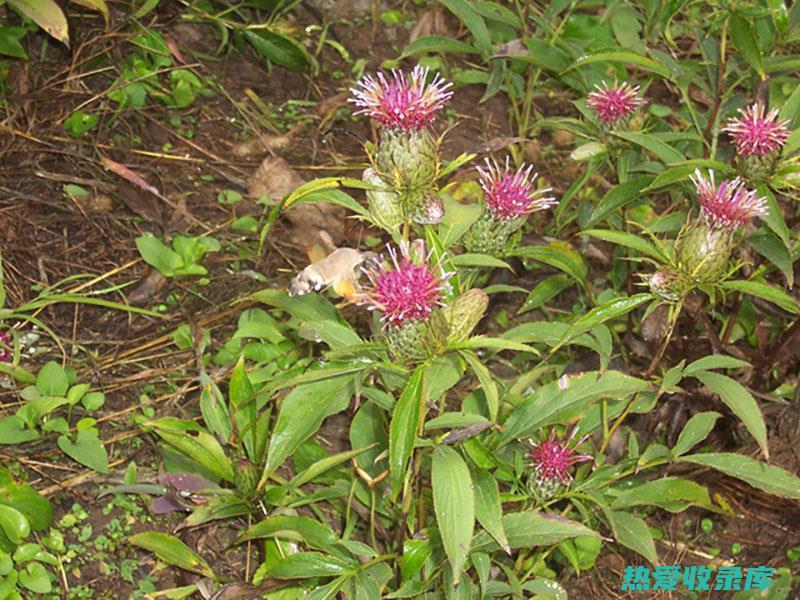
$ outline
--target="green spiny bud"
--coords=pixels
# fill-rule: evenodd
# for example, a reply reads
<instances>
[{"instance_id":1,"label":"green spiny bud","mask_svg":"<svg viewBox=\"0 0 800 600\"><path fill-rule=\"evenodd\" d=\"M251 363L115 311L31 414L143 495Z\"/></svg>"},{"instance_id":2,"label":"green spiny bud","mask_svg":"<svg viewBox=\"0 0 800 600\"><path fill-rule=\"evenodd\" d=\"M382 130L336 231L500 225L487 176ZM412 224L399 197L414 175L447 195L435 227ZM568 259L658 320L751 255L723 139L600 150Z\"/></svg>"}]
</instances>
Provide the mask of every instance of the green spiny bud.
<instances>
[{"instance_id":1,"label":"green spiny bud","mask_svg":"<svg viewBox=\"0 0 800 600\"><path fill-rule=\"evenodd\" d=\"M254 497L261 474L256 466L247 459L241 458L236 461L234 472L234 484L238 493L244 498L249 499Z\"/></svg>"},{"instance_id":2,"label":"green spiny bud","mask_svg":"<svg viewBox=\"0 0 800 600\"><path fill-rule=\"evenodd\" d=\"M362 178L365 183L381 188L365 190L370 214L377 225L390 232L398 228L404 221L403 211L397 194L389 188L382 178L370 167L363 172Z\"/></svg>"},{"instance_id":3,"label":"green spiny bud","mask_svg":"<svg viewBox=\"0 0 800 600\"><path fill-rule=\"evenodd\" d=\"M448 328L447 342L456 343L466 340L470 335L487 310L489 301L488 295L481 289L473 288L452 301L442 309Z\"/></svg>"},{"instance_id":4,"label":"green spiny bud","mask_svg":"<svg viewBox=\"0 0 800 600\"><path fill-rule=\"evenodd\" d=\"M675 249L676 260L680 269L694 281L700 283L712 283L717 282L726 274L733 247L733 230L715 225L707 219L699 218L686 227L676 242Z\"/></svg>"}]
</instances>

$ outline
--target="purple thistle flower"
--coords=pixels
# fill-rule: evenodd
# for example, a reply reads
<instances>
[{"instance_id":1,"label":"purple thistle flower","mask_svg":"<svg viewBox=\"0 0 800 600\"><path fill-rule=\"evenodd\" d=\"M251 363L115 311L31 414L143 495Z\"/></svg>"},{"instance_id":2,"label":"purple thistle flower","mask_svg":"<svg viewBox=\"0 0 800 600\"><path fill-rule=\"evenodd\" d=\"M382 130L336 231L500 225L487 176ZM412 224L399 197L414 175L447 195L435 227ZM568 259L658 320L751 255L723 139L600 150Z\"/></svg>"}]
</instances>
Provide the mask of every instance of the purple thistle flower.
<instances>
[{"instance_id":1,"label":"purple thistle flower","mask_svg":"<svg viewBox=\"0 0 800 600\"><path fill-rule=\"evenodd\" d=\"M739 227L744 225L751 219L757 216L765 216L768 212L766 200L757 196L755 191L745 189L743 181L738 177L730 181L725 180L716 185L714 172L710 170L708 179L703 177L700 170L696 170L694 176L690 178L695 185L701 207L701 213L704 219L712 225L732 231Z\"/></svg>"},{"instance_id":2,"label":"purple thistle flower","mask_svg":"<svg viewBox=\"0 0 800 600\"><path fill-rule=\"evenodd\" d=\"M400 248L401 254L400 258L394 248L389 247L391 265L367 273L372 285L364 297L364 302L370 304L370 309L377 309L383 313L381 319L384 323L397 327L401 326L410 321L426 321L434 307L441 302L449 274L442 273L441 269L429 266L429 256L425 256L421 263L417 264L412 260L409 243L401 243Z\"/></svg>"},{"instance_id":3,"label":"purple thistle flower","mask_svg":"<svg viewBox=\"0 0 800 600\"><path fill-rule=\"evenodd\" d=\"M744 109L739 109L740 117L734 117L730 119L722 130L729 133L733 139L738 154L745 157L752 156L763 156L779 150L785 143L791 132L788 127L790 121L778 119L779 110L775 109L766 114L766 107L758 103Z\"/></svg>"},{"instance_id":4,"label":"purple thistle flower","mask_svg":"<svg viewBox=\"0 0 800 600\"><path fill-rule=\"evenodd\" d=\"M639 86L632 87L626 82L615 84L609 88L607 83L603 82L602 87L595 85L596 90L587 95L587 105L594 110L597 117L604 126L611 127L619 120L631 116L639 106L643 104L644 100L638 97Z\"/></svg>"},{"instance_id":5,"label":"purple thistle flower","mask_svg":"<svg viewBox=\"0 0 800 600\"><path fill-rule=\"evenodd\" d=\"M354 114L367 114L383 126L408 132L422 129L430 125L436 115L452 96L451 83L446 81L437 73L430 83L426 83L429 68L416 65L409 78L403 71L393 70L389 79L381 72L377 72L377 79L372 76L365 76L349 91L353 94L349 101L362 108Z\"/></svg>"},{"instance_id":6,"label":"purple thistle flower","mask_svg":"<svg viewBox=\"0 0 800 600\"><path fill-rule=\"evenodd\" d=\"M10 331L2 331L0 334L0 362L11 362L13 356L12 351L13 345Z\"/></svg>"},{"instance_id":7,"label":"purple thistle flower","mask_svg":"<svg viewBox=\"0 0 800 600\"><path fill-rule=\"evenodd\" d=\"M579 428L575 427L569 437L562 442L557 439L555 429L551 430L549 437L544 441L537 444L530 440L531 450L527 455L532 461L531 466L535 467L540 479L545 480L552 480L557 479L564 483L568 483L571 479L570 468L577 463L593 460L593 456L586 454L576 454L574 450L570 445ZM583 443L589 436L585 436L574 445L577 446Z\"/></svg>"},{"instance_id":8,"label":"purple thistle flower","mask_svg":"<svg viewBox=\"0 0 800 600\"><path fill-rule=\"evenodd\" d=\"M501 220L513 220L547 208L556 204L557 200L553 197L546 195L552 188L537 190L533 187L538 175L532 172L533 165L523 166L514 172L510 167L507 157L504 170L495 162L486 158L486 168L477 167L480 177L486 204L494 217Z\"/></svg>"}]
</instances>

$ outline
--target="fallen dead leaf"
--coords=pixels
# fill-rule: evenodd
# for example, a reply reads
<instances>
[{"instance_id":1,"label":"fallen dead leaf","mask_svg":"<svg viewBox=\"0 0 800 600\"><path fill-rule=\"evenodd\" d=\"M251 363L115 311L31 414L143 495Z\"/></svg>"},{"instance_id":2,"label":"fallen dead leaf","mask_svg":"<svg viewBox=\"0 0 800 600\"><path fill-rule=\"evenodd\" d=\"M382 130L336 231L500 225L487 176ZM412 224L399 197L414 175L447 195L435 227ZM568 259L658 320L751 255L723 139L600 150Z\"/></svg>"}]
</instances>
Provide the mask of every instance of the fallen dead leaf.
<instances>
[{"instance_id":1,"label":"fallen dead leaf","mask_svg":"<svg viewBox=\"0 0 800 600\"><path fill-rule=\"evenodd\" d=\"M328 249L332 243L338 246L344 239L344 209L333 205L322 203L300 203L287 209L282 213L292 226L289 231L292 242L301 247L305 247L321 242ZM248 186L248 195L257 199L265 196L277 200L282 198L304 183L304 179L281 157L269 157L264 160L251 177Z\"/></svg>"},{"instance_id":2,"label":"fallen dead leaf","mask_svg":"<svg viewBox=\"0 0 800 600\"><path fill-rule=\"evenodd\" d=\"M304 183L303 179L288 163L284 158L272 156L263 160L248 181L248 195L255 200L265 196L277 200L282 198Z\"/></svg>"},{"instance_id":3,"label":"fallen dead leaf","mask_svg":"<svg viewBox=\"0 0 800 600\"><path fill-rule=\"evenodd\" d=\"M134 305L143 305L148 303L157 296L160 291L166 286L167 280L159 271L151 268L149 272L131 292L128 296L128 301Z\"/></svg>"},{"instance_id":4,"label":"fallen dead leaf","mask_svg":"<svg viewBox=\"0 0 800 600\"><path fill-rule=\"evenodd\" d=\"M476 150L476 154L485 154L497 152L506 148L511 145L519 143L526 142L525 138L519 137L498 137L490 140Z\"/></svg>"}]
</instances>

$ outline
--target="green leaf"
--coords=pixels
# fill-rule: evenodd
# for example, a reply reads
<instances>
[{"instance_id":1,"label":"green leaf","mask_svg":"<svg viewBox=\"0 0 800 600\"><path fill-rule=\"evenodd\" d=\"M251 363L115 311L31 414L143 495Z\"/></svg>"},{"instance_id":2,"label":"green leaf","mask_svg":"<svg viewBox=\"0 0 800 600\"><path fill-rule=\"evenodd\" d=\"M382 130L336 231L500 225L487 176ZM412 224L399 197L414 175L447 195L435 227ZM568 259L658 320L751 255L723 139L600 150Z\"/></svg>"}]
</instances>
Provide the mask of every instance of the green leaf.
<instances>
[{"instance_id":1,"label":"green leaf","mask_svg":"<svg viewBox=\"0 0 800 600\"><path fill-rule=\"evenodd\" d=\"M13 27L0 25L0 55L4 55L25 60L27 60L28 56L19 40L25 35L26 31L25 27ZM0 309L4 304L4 299L0 293ZM2 283L0 280L0 287Z\"/></svg>"},{"instance_id":2,"label":"green leaf","mask_svg":"<svg viewBox=\"0 0 800 600\"><path fill-rule=\"evenodd\" d=\"M347 408L354 391L352 375L343 375L316 382L298 386L283 399L269 444L267 458L260 485L264 484L266 480L301 444L318 430L324 419Z\"/></svg>"},{"instance_id":3,"label":"green leaf","mask_svg":"<svg viewBox=\"0 0 800 600\"><path fill-rule=\"evenodd\" d=\"M729 19L731 38L735 47L744 58L749 65L758 73L762 80L766 79L765 73L762 61L762 56L756 38L749 20L735 11L730 13L730 19Z\"/></svg>"},{"instance_id":4,"label":"green leaf","mask_svg":"<svg viewBox=\"0 0 800 600\"><path fill-rule=\"evenodd\" d=\"M476 267L497 268L512 269L505 261L490 255L474 253L466 253L453 256L451 262L454 266L461 267Z\"/></svg>"},{"instance_id":5,"label":"green leaf","mask_svg":"<svg viewBox=\"0 0 800 600\"><path fill-rule=\"evenodd\" d=\"M310 322L319 321L339 321L339 313L329 301L319 294L310 294L294 297L290 297L286 291L281 289L265 289L246 297L242 301L254 300L287 311L298 320Z\"/></svg>"},{"instance_id":6,"label":"green leaf","mask_svg":"<svg viewBox=\"0 0 800 600\"><path fill-rule=\"evenodd\" d=\"M0 444L6 445L13 444L19 444L38 439L40 435L36 430L28 427L24 420L15 414L12 414L0 420Z\"/></svg>"},{"instance_id":7,"label":"green leaf","mask_svg":"<svg viewBox=\"0 0 800 600\"><path fill-rule=\"evenodd\" d=\"M730 356L714 354L706 356L691 363L683 369L683 376L690 376L702 371L717 369L727 369L748 367L749 363Z\"/></svg>"},{"instance_id":8,"label":"green leaf","mask_svg":"<svg viewBox=\"0 0 800 600\"><path fill-rule=\"evenodd\" d=\"M445 207L445 214L439 226L439 237L444 247L449 247L459 240L463 235L480 217L482 210L480 206L476 204L464 204L454 200L447 195L443 195L443 200Z\"/></svg>"},{"instance_id":9,"label":"green leaf","mask_svg":"<svg viewBox=\"0 0 800 600\"><path fill-rule=\"evenodd\" d=\"M311 63L311 59L303 46L291 38L272 30L262 29L244 29L242 33L248 42L263 58L289 69L302 72L306 70Z\"/></svg>"},{"instance_id":10,"label":"green leaf","mask_svg":"<svg viewBox=\"0 0 800 600\"><path fill-rule=\"evenodd\" d=\"M573 278L583 286L588 270L584 259L571 245L565 242L557 241L544 246L525 246L515 249L511 254L517 256L540 261L562 271Z\"/></svg>"},{"instance_id":11,"label":"green leaf","mask_svg":"<svg viewBox=\"0 0 800 600\"><path fill-rule=\"evenodd\" d=\"M469 338L463 342L450 346L454 349L477 349L482 348L491 349L499 351L508 351L525 352L539 355L540 353L536 348L510 339L502 338L494 338L481 335L477 335Z\"/></svg>"},{"instance_id":12,"label":"green leaf","mask_svg":"<svg viewBox=\"0 0 800 600\"><path fill-rule=\"evenodd\" d=\"M639 506L657 506L673 512L683 511L689 505L695 505L707 508L711 507L712 503L706 488L694 482L674 477L664 477L662 478L646 482L632 488L627 488L609 505L613 509L621 509Z\"/></svg>"},{"instance_id":13,"label":"green leaf","mask_svg":"<svg viewBox=\"0 0 800 600\"><path fill-rule=\"evenodd\" d=\"M693 375L712 392L717 394L720 398L743 423L761 448L766 458L770 457L767 443L766 426L761 412L755 400L748 390L732 378L711 371L700 371Z\"/></svg>"},{"instance_id":14,"label":"green leaf","mask_svg":"<svg viewBox=\"0 0 800 600\"><path fill-rule=\"evenodd\" d=\"M462 412L445 412L438 416L425 422L424 428L426 432L438 429L452 429L465 427L478 424L490 424L491 422L483 416L478 414Z\"/></svg>"},{"instance_id":15,"label":"green leaf","mask_svg":"<svg viewBox=\"0 0 800 600\"><path fill-rule=\"evenodd\" d=\"M605 144L594 141L583 144L571 152L570 157L571 159L579 162L588 160L602 155L608 152L608 148Z\"/></svg>"},{"instance_id":16,"label":"green leaf","mask_svg":"<svg viewBox=\"0 0 800 600\"><path fill-rule=\"evenodd\" d=\"M558 274L549 277L541 281L530 293L523 304L517 312L518 315L540 307L556 296L565 289L573 285L574 280L566 275Z\"/></svg>"},{"instance_id":17,"label":"green leaf","mask_svg":"<svg viewBox=\"0 0 800 600\"><path fill-rule=\"evenodd\" d=\"M708 453L684 456L677 460L709 467L741 480L754 487L769 493L788 498L800 499L800 478L779 467L769 465L744 455L732 453Z\"/></svg>"},{"instance_id":18,"label":"green leaf","mask_svg":"<svg viewBox=\"0 0 800 600\"><path fill-rule=\"evenodd\" d=\"M617 62L627 64L635 65L639 67L668 79L672 79L672 73L665 67L656 61L632 52L622 51L613 51L609 52L601 52L588 55L581 57L567 69L567 71L575 69L582 66L603 62Z\"/></svg>"},{"instance_id":19,"label":"green leaf","mask_svg":"<svg viewBox=\"0 0 800 600\"><path fill-rule=\"evenodd\" d=\"M609 520L616 540L624 546L640 554L653 564L658 564L658 558L651 532L645 521L639 517L623 511L606 510L605 513Z\"/></svg>"},{"instance_id":20,"label":"green leaf","mask_svg":"<svg viewBox=\"0 0 800 600\"><path fill-rule=\"evenodd\" d=\"M109 17L109 11L105 0L70 0L74 3L89 9L99 12L103 15L106 25L108 25Z\"/></svg>"},{"instance_id":21,"label":"green leaf","mask_svg":"<svg viewBox=\"0 0 800 600\"><path fill-rule=\"evenodd\" d=\"M582 234L627 247L661 262L668 262L666 255L660 249L641 237L632 233L621 231L603 230L591 229L582 232Z\"/></svg>"},{"instance_id":22,"label":"green leaf","mask_svg":"<svg viewBox=\"0 0 800 600\"><path fill-rule=\"evenodd\" d=\"M749 237L747 241L754 249L771 263L779 269L786 279L788 288L792 288L794 283L793 260L790 250L786 245L775 233L766 230L762 228L760 233L757 233Z\"/></svg>"},{"instance_id":23,"label":"green leaf","mask_svg":"<svg viewBox=\"0 0 800 600\"><path fill-rule=\"evenodd\" d=\"M792 234L783 218L780 206L770 188L764 184L758 184L756 187L759 196L765 198L767 202L767 214L760 218L766 223L769 229L778 236L787 248L791 248L791 241ZM795 131L800 134L800 129Z\"/></svg>"},{"instance_id":24,"label":"green leaf","mask_svg":"<svg viewBox=\"0 0 800 600\"><path fill-rule=\"evenodd\" d=\"M171 535L160 532L151 531L136 534L128 538L129 543L152 552L162 561L188 571L196 573L212 579L216 579L214 572L204 559L198 555L179 539Z\"/></svg>"},{"instance_id":25,"label":"green leaf","mask_svg":"<svg viewBox=\"0 0 800 600\"><path fill-rule=\"evenodd\" d=\"M250 540L273 537L303 542L313 548L326 551L334 545L339 539L335 532L327 526L314 519L303 516L278 515L268 517L250 527L238 538L237 542L241 543Z\"/></svg>"},{"instance_id":26,"label":"green leaf","mask_svg":"<svg viewBox=\"0 0 800 600\"><path fill-rule=\"evenodd\" d=\"M12 544L17 545L21 544L30 534L30 525L25 515L15 508L5 505L0 505L0 528Z\"/></svg>"},{"instance_id":27,"label":"green leaf","mask_svg":"<svg viewBox=\"0 0 800 600\"><path fill-rule=\"evenodd\" d=\"M149 232L137 238L136 243L137 248L144 261L166 277L171 277L180 269L184 266L184 262L178 253L168 247L151 233Z\"/></svg>"},{"instance_id":28,"label":"green leaf","mask_svg":"<svg viewBox=\"0 0 800 600\"><path fill-rule=\"evenodd\" d=\"M41 495L29 484L15 479L6 468L0 467L0 504L10 506L23 513L34 531L42 531L50 527L53 519L53 509L48 499Z\"/></svg>"},{"instance_id":29,"label":"green leaf","mask_svg":"<svg viewBox=\"0 0 800 600\"><path fill-rule=\"evenodd\" d=\"M590 372L569 379L567 388L562 390L557 380L540 387L513 410L503 424L505 430L500 437L500 443L504 444L524 436L537 429L555 421L557 416L585 410L591 402L603 398L622 399L633 393L644 391L650 387L649 383L641 379L635 378L611 369L599 375L598 372Z\"/></svg>"},{"instance_id":30,"label":"green leaf","mask_svg":"<svg viewBox=\"0 0 800 600\"><path fill-rule=\"evenodd\" d=\"M64 435L60 436L57 440L57 444L60 449L72 459L92 469L101 473L108 473L108 454L105 447L99 438L96 430L92 429L82 429L77 432L74 443L68 436Z\"/></svg>"},{"instance_id":31,"label":"green leaf","mask_svg":"<svg viewBox=\"0 0 800 600\"><path fill-rule=\"evenodd\" d=\"M322 202L341 206L349 210L366 219L370 219L370 214L368 210L362 206L349 194L342 190L326 187L327 188L305 192L302 196L293 200L291 204ZM345 181L348 181L343 178L335 178Z\"/></svg>"},{"instance_id":32,"label":"green leaf","mask_svg":"<svg viewBox=\"0 0 800 600\"><path fill-rule=\"evenodd\" d=\"M645 176L619 184L610 189L599 202L584 227L590 228L627 204L638 198L641 191L653 182L654 178L651 176Z\"/></svg>"},{"instance_id":33,"label":"green leaf","mask_svg":"<svg viewBox=\"0 0 800 600\"><path fill-rule=\"evenodd\" d=\"M232 372L229 386L230 410L236 422L236 429L249 457L257 460L258 453L256 449L265 447L258 441L267 442L263 438L259 441L258 436L267 434L255 426L258 415L256 403L254 399L255 391L247 375L244 364L244 358L240 357ZM221 440L225 442L229 440Z\"/></svg>"},{"instance_id":34,"label":"green leaf","mask_svg":"<svg viewBox=\"0 0 800 600\"><path fill-rule=\"evenodd\" d=\"M451 12L465 25L472 35L475 41L475 45L483 56L488 57L492 51L491 37L484 20L471 4L471 3L465 0L439 0L440 3Z\"/></svg>"},{"instance_id":35,"label":"green leaf","mask_svg":"<svg viewBox=\"0 0 800 600\"><path fill-rule=\"evenodd\" d=\"M204 371L200 376L201 391L199 404L204 423L219 440L224 442L230 439L232 431L227 405L221 392L218 387L208 375Z\"/></svg>"},{"instance_id":36,"label":"green leaf","mask_svg":"<svg viewBox=\"0 0 800 600\"><path fill-rule=\"evenodd\" d=\"M354 330L351 326L334 321L325 320L327 321L316 321L303 323L298 330L298 335L304 339L317 342L321 341L327 344L332 349L343 348L360 344L364 342Z\"/></svg>"},{"instance_id":37,"label":"green leaf","mask_svg":"<svg viewBox=\"0 0 800 600\"><path fill-rule=\"evenodd\" d=\"M60 364L54 361L50 361L43 366L38 373L35 386L41 396L65 397L69 386L69 381L67 373Z\"/></svg>"},{"instance_id":38,"label":"green leaf","mask_svg":"<svg viewBox=\"0 0 800 600\"><path fill-rule=\"evenodd\" d=\"M685 157L671 146L654 135L636 132L613 131L612 135L631 142L644 148L652 153L663 162L668 165L672 165L686 161Z\"/></svg>"},{"instance_id":39,"label":"green leaf","mask_svg":"<svg viewBox=\"0 0 800 600\"><path fill-rule=\"evenodd\" d=\"M686 164L680 164L669 167L658 174L648 187L643 190L645 192L658 189L675 183L687 180L699 168L707 168L723 173L732 174L736 172L730 165L717 161L705 159L695 159L684 162Z\"/></svg>"},{"instance_id":40,"label":"green leaf","mask_svg":"<svg viewBox=\"0 0 800 600\"><path fill-rule=\"evenodd\" d=\"M317 461L299 473L290 481L289 485L294 488L299 488L327 471L348 461L371 449L372 446L363 447L327 456Z\"/></svg>"},{"instance_id":41,"label":"green leaf","mask_svg":"<svg viewBox=\"0 0 800 600\"><path fill-rule=\"evenodd\" d=\"M597 532L577 522L567 519L556 514L531 511L525 511L505 514L502 519L503 528L507 535L510 549L514 549L554 545L566 539L584 536L599 537ZM497 543L489 534L482 532L475 536L472 545L473 552L499 547Z\"/></svg>"},{"instance_id":42,"label":"green leaf","mask_svg":"<svg viewBox=\"0 0 800 600\"><path fill-rule=\"evenodd\" d=\"M565 333L560 342L551 349L551 354L574 338L593 329L599 325L613 319L623 316L642 304L653 299L652 293L641 293L633 296L616 298L600 306L596 307L574 322Z\"/></svg>"},{"instance_id":43,"label":"green leaf","mask_svg":"<svg viewBox=\"0 0 800 600\"><path fill-rule=\"evenodd\" d=\"M502 521L502 509L498 485L493 475L484 469L477 468L472 471L475 493L475 514L478 521L481 525L497 542L506 554L510 556L511 552Z\"/></svg>"},{"instance_id":44,"label":"green leaf","mask_svg":"<svg viewBox=\"0 0 800 600\"><path fill-rule=\"evenodd\" d=\"M469 553L475 519L475 498L469 469L460 454L448 446L441 445L434 450L432 460L432 485L435 514L444 547L452 569L454 586L459 582Z\"/></svg>"},{"instance_id":45,"label":"green leaf","mask_svg":"<svg viewBox=\"0 0 800 600\"><path fill-rule=\"evenodd\" d=\"M480 360L474 352L464 350L461 354L466 360L477 377L486 400L489 416L492 421L496 421L498 416L500 401L497 385L489 370Z\"/></svg>"},{"instance_id":46,"label":"green leaf","mask_svg":"<svg viewBox=\"0 0 800 600\"><path fill-rule=\"evenodd\" d=\"M234 478L231 463L219 442L211 435L193 423L171 418L163 418L146 422L142 425L146 428L152 427L155 433L182 454L197 462L217 477L233 483Z\"/></svg>"},{"instance_id":47,"label":"green leaf","mask_svg":"<svg viewBox=\"0 0 800 600\"><path fill-rule=\"evenodd\" d=\"M681 432L675 445L672 450L675 456L679 456L689 451L696 445L705 439L713 428L717 420L722 415L713 411L706 411L692 416L687 422Z\"/></svg>"},{"instance_id":48,"label":"green leaf","mask_svg":"<svg viewBox=\"0 0 800 600\"><path fill-rule=\"evenodd\" d=\"M60 7L52 0L8 0L8 3L33 21L49 34L59 41L69 47L68 25L64 14Z\"/></svg>"},{"instance_id":49,"label":"green leaf","mask_svg":"<svg viewBox=\"0 0 800 600\"><path fill-rule=\"evenodd\" d=\"M790 296L782 290L771 285L764 283L755 281L735 280L724 281L720 284L722 288L732 290L739 291L762 299L772 303L793 314L800 314L800 305Z\"/></svg>"},{"instance_id":50,"label":"green leaf","mask_svg":"<svg viewBox=\"0 0 800 600\"><path fill-rule=\"evenodd\" d=\"M268 571L269 576L281 579L295 579L315 577L337 576L351 573L358 567L341 559L315 552L303 552L290 555L275 563Z\"/></svg>"},{"instance_id":51,"label":"green leaf","mask_svg":"<svg viewBox=\"0 0 800 600\"><path fill-rule=\"evenodd\" d=\"M456 53L461 54L480 54L480 51L472 45L449 37L436 35L424 36L418 38L406 46L401 55L400 59L419 54L429 53L436 54Z\"/></svg>"},{"instance_id":52,"label":"green leaf","mask_svg":"<svg viewBox=\"0 0 800 600\"><path fill-rule=\"evenodd\" d=\"M528 51L523 53L515 52L495 56L508 59L512 61L524 62L532 64L541 69L555 73L559 73L565 69L570 65L570 57L563 51L553 44L546 41L533 38L522 40Z\"/></svg>"},{"instance_id":53,"label":"green leaf","mask_svg":"<svg viewBox=\"0 0 800 600\"><path fill-rule=\"evenodd\" d=\"M38 594L45 594L52 591L52 586L50 580L50 576L44 566L38 562L31 562L26 565L24 569L18 571L19 575L19 583L27 589Z\"/></svg>"},{"instance_id":54,"label":"green leaf","mask_svg":"<svg viewBox=\"0 0 800 600\"><path fill-rule=\"evenodd\" d=\"M393 411L389 431L389 453L390 481L392 488L392 497L396 499L402 488L402 484L413 450L414 442L419 425L421 408L426 401L425 366L419 366L410 377Z\"/></svg>"}]
</instances>

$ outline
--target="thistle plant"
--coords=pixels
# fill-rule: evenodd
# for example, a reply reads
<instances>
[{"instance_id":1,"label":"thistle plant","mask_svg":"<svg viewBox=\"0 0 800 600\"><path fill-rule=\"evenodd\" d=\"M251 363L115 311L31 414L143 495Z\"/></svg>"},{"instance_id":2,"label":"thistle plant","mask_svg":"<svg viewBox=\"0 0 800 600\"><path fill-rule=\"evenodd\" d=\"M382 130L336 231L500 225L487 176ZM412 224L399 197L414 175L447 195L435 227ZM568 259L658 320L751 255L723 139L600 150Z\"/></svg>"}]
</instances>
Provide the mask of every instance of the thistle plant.
<instances>
[{"instance_id":1,"label":"thistle plant","mask_svg":"<svg viewBox=\"0 0 800 600\"><path fill-rule=\"evenodd\" d=\"M717 184L713 170L705 178L699 169L692 178L701 208L698 216L685 224L675 244L675 265L662 267L649 280L651 290L663 298L672 301L685 296L694 286L719 282L727 272L734 247L734 237L737 230L746 225L753 217L767 215L766 200L757 196L755 191L747 190L743 181L738 177L730 181L724 180Z\"/></svg>"},{"instance_id":2,"label":"thistle plant","mask_svg":"<svg viewBox=\"0 0 800 600\"><path fill-rule=\"evenodd\" d=\"M767 113L764 105L758 103L739 110L740 116L731 118L722 130L728 133L732 139L736 148L738 165L743 176L754 182L766 180L774 173L779 155L790 134L789 121L778 118L779 111L775 109Z\"/></svg>"},{"instance_id":3,"label":"thistle plant","mask_svg":"<svg viewBox=\"0 0 800 600\"><path fill-rule=\"evenodd\" d=\"M419 241L414 243L400 242L399 249L389 246L390 261L379 268L367 272L370 284L362 297L362 303L367 304L369 309L378 311L383 325L382 334L392 355L407 361L422 360L429 354L429 344L427 323L434 309L442 305L450 274L443 271L440 265L431 263L431 256L426 252L424 242Z\"/></svg>"},{"instance_id":4,"label":"thistle plant","mask_svg":"<svg viewBox=\"0 0 800 600\"><path fill-rule=\"evenodd\" d=\"M497 255L504 251L512 234L521 228L530 214L549 208L558 202L555 198L547 195L552 188L536 189L535 185L538 174L532 171L533 165L521 166L516 172L510 167L508 157L502 169L495 161L486 159L485 168L477 167L484 194L483 212L481 216L465 235L464 244L467 251Z\"/></svg>"},{"instance_id":5,"label":"thistle plant","mask_svg":"<svg viewBox=\"0 0 800 600\"><path fill-rule=\"evenodd\" d=\"M572 442L578 430L577 426L565 440L560 440L554 428L544 441L538 443L528 440L530 451L525 455L532 460L530 465L534 469L529 479L529 488L539 501L547 501L568 487L572 479L571 470L574 465L579 463L593 460L592 455L576 453L575 448L585 442L588 436L583 437L573 445Z\"/></svg>"},{"instance_id":6,"label":"thistle plant","mask_svg":"<svg viewBox=\"0 0 800 600\"><path fill-rule=\"evenodd\" d=\"M615 82L610 88L607 83L603 81L602 86L595 85L596 91L590 92L587 97L587 104L594 112L601 125L609 129L623 121L630 119L640 106L644 104L644 100L637 95L639 91L639 86L632 86L626 82L620 84Z\"/></svg>"},{"instance_id":7,"label":"thistle plant","mask_svg":"<svg viewBox=\"0 0 800 600\"><path fill-rule=\"evenodd\" d=\"M438 223L443 215L443 208L436 194L436 183L440 162L439 154L440 140L433 137L429 128L436 116L452 95L451 84L437 74L428 82L428 67L416 66L409 76L397 69L388 77L379 72L376 76L366 76L352 88L350 101L360 108L354 114L368 114L382 129L377 147L367 146L374 172L364 176L365 182L378 176L388 189L378 191L382 196L376 199L374 191L368 202L377 222L396 227L399 214L403 221L410 219L418 223Z\"/></svg>"}]
</instances>

